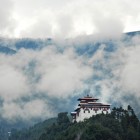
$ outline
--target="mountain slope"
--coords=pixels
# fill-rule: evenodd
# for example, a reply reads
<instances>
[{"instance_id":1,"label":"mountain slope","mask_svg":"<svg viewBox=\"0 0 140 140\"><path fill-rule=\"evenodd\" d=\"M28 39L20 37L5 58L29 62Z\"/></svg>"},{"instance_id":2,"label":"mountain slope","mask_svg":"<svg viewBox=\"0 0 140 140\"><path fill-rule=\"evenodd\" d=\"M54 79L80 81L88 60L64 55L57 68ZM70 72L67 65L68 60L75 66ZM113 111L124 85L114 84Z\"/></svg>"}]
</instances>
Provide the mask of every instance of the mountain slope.
<instances>
[{"instance_id":1,"label":"mountain slope","mask_svg":"<svg viewBox=\"0 0 140 140\"><path fill-rule=\"evenodd\" d=\"M138 73L139 75L139 68L135 66L139 66L138 58L139 54L139 38L140 32L131 32L129 33L123 34L121 39L117 40L94 40L94 35L90 40L88 37L68 40L59 41L51 38L47 39L34 39L30 38L16 39L0 39L0 56L1 60L0 64L1 84L2 87L0 91L2 97L0 97L1 117L6 117L3 119L11 119L15 120L18 118L19 123L17 125L11 124L7 121L10 125L6 124L1 125L1 134L7 135L7 131L10 131L12 127L18 129L23 127L28 128L29 125L25 124L29 121L34 125L34 120L44 120L44 118L51 118L50 114L54 112L54 116L61 111L66 111L70 112L75 107L76 103L76 98L84 95L88 92L94 96L98 97L102 100L105 100L113 106L118 106L127 104L131 104L134 108L137 115L139 112L139 119L140 117L140 113L139 109L140 105L139 100L139 91L128 90L120 89L124 86L119 87L121 78L127 81L127 77L125 77L125 73L130 79L128 86L124 88L127 89L132 86L135 86L134 83L140 83L134 80L140 77L135 74ZM59 98L61 97L56 95L57 89L54 84L60 85L60 87L69 81L73 81L70 84L77 89L70 92L68 91L72 89L71 87L67 91L67 86L58 89L66 89L65 94L67 98ZM88 79L84 79L79 76L86 74L87 69L83 69L84 73L78 72L82 68L88 68L84 66L89 66L93 71L92 75ZM44 108L40 111L34 114L31 110L35 107L31 105L37 101L39 101ZM47 80L49 75L51 75L49 82L52 81L53 89L56 89L53 95L47 92L51 90L45 89L52 86L47 86L45 80ZM18 83L25 86L25 90L29 88L29 93L25 93L25 95L17 93ZM7 93L8 92L7 96L13 98L9 104L2 99L7 97L3 94L3 93ZM13 112L9 115L9 111L12 104L12 107L16 106L19 110L19 112ZM79 78L80 86L83 81L83 86L79 89L77 82L72 79ZM65 72L61 74L61 68L65 70L68 66L67 72L68 71L67 75L63 76ZM8 91L9 87L13 87L13 85L17 85L15 89ZM40 89L36 91L36 87L43 87L43 93ZM19 74L21 77L22 82L18 78L17 80L16 74ZM23 109L24 107L24 113L30 118L26 118L23 114ZM130 78L128 72L127 73L123 70L129 70L130 74ZM5 76L9 76L11 80L7 80ZM60 80L56 82L53 81L55 78ZM48 72L48 68L50 68L50 65L52 69ZM127 59L130 60L130 63L127 62ZM49 108L51 108L51 113L49 112ZM26 123L19 122L23 120ZM130 66L134 66L132 70ZM16 92L18 96L14 96ZM75 78L71 79L72 75ZM123 56L130 56L128 58ZM27 86L26 84L25 80L27 80ZM123 80L122 84L126 82ZM28 107L28 106L30 105L30 111ZM133 53L133 57L130 57ZM43 84L39 86L42 82ZM11 118L7 118L11 116ZM12 76L14 74L16 75Z\"/></svg>"},{"instance_id":2,"label":"mountain slope","mask_svg":"<svg viewBox=\"0 0 140 140\"><path fill-rule=\"evenodd\" d=\"M128 106L128 110L125 110L120 107L121 108L115 108L113 109L111 114L99 114L88 119L87 119L83 122L75 123L71 123L68 119L66 113L60 113L61 115L58 114L57 122L55 122L51 125L45 128L46 127L41 127L45 125L45 122L41 123L39 127L34 126L26 131L22 131L14 133L12 135L9 140L18 140L16 139L25 140L102 140L139 140L140 138L140 123L135 114L133 110L130 106ZM31 131L35 129L37 131ZM129 111L130 112L132 113L130 115Z\"/></svg>"},{"instance_id":3,"label":"mountain slope","mask_svg":"<svg viewBox=\"0 0 140 140\"><path fill-rule=\"evenodd\" d=\"M25 128L26 129L17 130L13 128L14 129L11 129L12 138L11 136L10 139L19 140L35 140L39 139L40 136L44 133L46 132L44 131L54 123L56 123L56 118L52 118L47 120L46 120L42 122L38 123L31 127L27 129Z\"/></svg>"}]
</instances>

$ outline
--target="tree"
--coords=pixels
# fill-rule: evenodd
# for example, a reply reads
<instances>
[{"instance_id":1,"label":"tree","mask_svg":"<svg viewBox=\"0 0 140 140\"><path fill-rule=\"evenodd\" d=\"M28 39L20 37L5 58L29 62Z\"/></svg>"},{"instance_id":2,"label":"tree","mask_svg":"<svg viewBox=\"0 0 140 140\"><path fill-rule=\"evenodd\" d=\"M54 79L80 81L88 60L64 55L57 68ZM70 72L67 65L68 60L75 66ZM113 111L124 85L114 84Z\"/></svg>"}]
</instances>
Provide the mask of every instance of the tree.
<instances>
[{"instance_id":1,"label":"tree","mask_svg":"<svg viewBox=\"0 0 140 140\"><path fill-rule=\"evenodd\" d=\"M126 140L139 140L138 135L138 134L134 128L133 127L129 127L128 129L127 136Z\"/></svg>"},{"instance_id":2,"label":"tree","mask_svg":"<svg viewBox=\"0 0 140 140\"><path fill-rule=\"evenodd\" d=\"M67 115L69 113L65 112L62 112L58 114L57 122L59 125L65 123L69 123L70 122L69 119Z\"/></svg>"}]
</instances>

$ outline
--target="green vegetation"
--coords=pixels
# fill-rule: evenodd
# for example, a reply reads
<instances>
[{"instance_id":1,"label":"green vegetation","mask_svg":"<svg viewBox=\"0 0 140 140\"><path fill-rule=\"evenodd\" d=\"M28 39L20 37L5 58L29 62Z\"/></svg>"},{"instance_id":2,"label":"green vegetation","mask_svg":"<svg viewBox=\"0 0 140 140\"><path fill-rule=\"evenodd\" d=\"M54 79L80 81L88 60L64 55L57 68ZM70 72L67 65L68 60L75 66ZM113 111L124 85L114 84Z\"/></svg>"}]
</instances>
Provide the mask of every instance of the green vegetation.
<instances>
[{"instance_id":1,"label":"green vegetation","mask_svg":"<svg viewBox=\"0 0 140 140\"><path fill-rule=\"evenodd\" d=\"M46 120L43 122L37 124L32 127L31 127L28 129L24 129L20 130L20 131L16 129L12 129L11 132L12 136L11 134L11 137L9 137L9 140L38 140L40 136L41 135L46 132L47 127L49 127L54 123L56 123L56 118L52 118L47 120Z\"/></svg>"},{"instance_id":2,"label":"green vegetation","mask_svg":"<svg viewBox=\"0 0 140 140\"><path fill-rule=\"evenodd\" d=\"M56 122L53 122L50 126L46 127L44 127L41 131L36 129L33 134L31 133L30 129L26 132L22 132L22 131L11 134L13 135L8 139L13 140L63 140L140 140L140 123L132 108L129 105L127 110L125 110L121 107L119 108L113 108L111 114L100 114L92 117L88 119L85 119L85 121L77 123L71 123L69 120L66 112L62 113L59 113ZM31 128L33 129L35 126ZM43 122L42 125L44 125Z\"/></svg>"}]
</instances>

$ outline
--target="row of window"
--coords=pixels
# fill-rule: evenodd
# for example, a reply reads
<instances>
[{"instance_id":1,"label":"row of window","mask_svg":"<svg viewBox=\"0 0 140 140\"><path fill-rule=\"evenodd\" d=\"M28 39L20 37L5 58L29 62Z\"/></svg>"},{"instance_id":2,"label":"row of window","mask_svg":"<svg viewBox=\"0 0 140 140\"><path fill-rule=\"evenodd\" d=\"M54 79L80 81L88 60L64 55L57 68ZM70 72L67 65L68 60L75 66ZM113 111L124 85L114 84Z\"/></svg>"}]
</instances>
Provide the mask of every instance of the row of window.
<instances>
[{"instance_id":1,"label":"row of window","mask_svg":"<svg viewBox=\"0 0 140 140\"><path fill-rule=\"evenodd\" d=\"M85 111L89 111L87 112L90 113L90 110L85 110L83 111L85 114ZM109 112L107 110L103 110L102 112L103 114L103 111L106 111L107 114ZM97 113L97 110L95 110L95 113Z\"/></svg>"},{"instance_id":2,"label":"row of window","mask_svg":"<svg viewBox=\"0 0 140 140\"><path fill-rule=\"evenodd\" d=\"M98 109L103 110L105 110L103 111L111 109L109 108L103 108L99 107L101 108L90 108L92 111L92 109L95 110L100 110ZM81 107L84 109L86 107Z\"/></svg>"}]
</instances>

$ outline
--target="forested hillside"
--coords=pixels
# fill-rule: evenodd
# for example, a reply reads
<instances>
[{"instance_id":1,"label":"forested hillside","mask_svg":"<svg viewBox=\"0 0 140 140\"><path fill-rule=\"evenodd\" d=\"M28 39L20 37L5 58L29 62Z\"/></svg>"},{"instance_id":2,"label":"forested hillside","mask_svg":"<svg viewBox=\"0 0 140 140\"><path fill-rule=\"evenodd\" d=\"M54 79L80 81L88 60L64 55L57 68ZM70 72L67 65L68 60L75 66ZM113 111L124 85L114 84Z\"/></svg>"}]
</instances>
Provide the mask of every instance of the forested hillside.
<instances>
[{"instance_id":1,"label":"forested hillside","mask_svg":"<svg viewBox=\"0 0 140 140\"><path fill-rule=\"evenodd\" d=\"M139 87L139 75L140 70L139 63L139 57L140 51L139 47L140 41L139 43L140 31L137 32L131 32L124 34L118 39L99 39L94 36L88 36L84 38L70 39L59 41L56 39L38 39L26 38L16 39L0 38L0 61L1 65L0 72L0 123L0 139L4 140L8 140L8 132L12 131L12 138L19 140L37 140L44 137L49 137L48 128L53 133L55 133L51 139L58 138L57 134L54 129L56 126L61 132L61 125L59 125L55 122L55 127L50 127L54 122L49 120L47 120L34 126L32 125L49 118L56 117L58 112L62 111L72 111L76 104L76 99L90 92L92 96L99 97L102 101L106 101L114 106L124 106L128 104L132 105L139 119L140 118ZM71 137L72 133L69 130L79 127L81 123L75 124L68 123L67 125L64 125L65 130ZM116 116L117 120L120 121L120 116L117 111ZM82 133L80 132L80 136L84 137L85 130L82 130ZM74 130L77 135L80 131ZM123 128L126 134L128 130ZM29 130L29 126L33 126Z\"/></svg>"},{"instance_id":2,"label":"forested hillside","mask_svg":"<svg viewBox=\"0 0 140 140\"><path fill-rule=\"evenodd\" d=\"M55 123L56 123L56 118L52 118L47 120L46 120L42 122L35 124L34 126L29 128L30 129L25 128L19 131L19 130L13 128L11 131L11 135L12 133L11 137L8 138L11 140L11 139L18 140L35 140L39 139L40 135L41 135L46 132L46 130L49 126L50 128L52 124Z\"/></svg>"},{"instance_id":3,"label":"forested hillside","mask_svg":"<svg viewBox=\"0 0 140 140\"><path fill-rule=\"evenodd\" d=\"M40 130L41 126L36 129L36 131L32 131L36 128L36 125L28 130L24 131L14 132L9 139L10 140L139 140L140 138L140 122L135 114L133 110L129 105L127 110L124 110L122 107L118 108L113 108L111 114L102 114L94 116L89 119L87 119L83 122L76 123L71 123L67 115L67 113L59 113L58 116L57 121L52 123L52 125L44 127ZM46 124L42 123L41 125L43 126Z\"/></svg>"}]
</instances>

